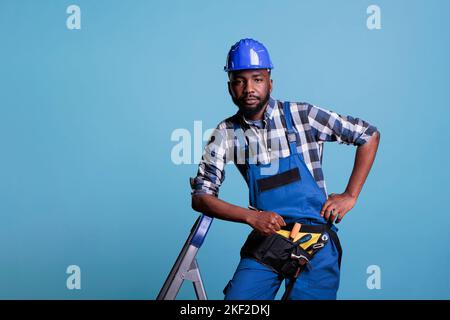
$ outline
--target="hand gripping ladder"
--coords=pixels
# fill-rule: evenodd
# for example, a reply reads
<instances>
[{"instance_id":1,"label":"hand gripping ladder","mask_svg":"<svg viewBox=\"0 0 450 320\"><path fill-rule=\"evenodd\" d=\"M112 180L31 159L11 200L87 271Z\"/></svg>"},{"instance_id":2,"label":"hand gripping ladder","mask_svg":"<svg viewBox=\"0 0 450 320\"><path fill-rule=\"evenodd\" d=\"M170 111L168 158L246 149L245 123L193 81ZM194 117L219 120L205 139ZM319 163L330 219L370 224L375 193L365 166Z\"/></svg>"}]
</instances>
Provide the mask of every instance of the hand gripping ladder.
<instances>
[{"instance_id":1,"label":"hand gripping ladder","mask_svg":"<svg viewBox=\"0 0 450 320\"><path fill-rule=\"evenodd\" d=\"M192 281L193 283L195 292L198 300L207 300L206 294L200 274L199 267L196 258L197 252L203 243L213 219L212 218L201 214L194 224L189 235L168 276L156 299L159 300L174 300L178 293L184 280Z\"/></svg>"}]
</instances>

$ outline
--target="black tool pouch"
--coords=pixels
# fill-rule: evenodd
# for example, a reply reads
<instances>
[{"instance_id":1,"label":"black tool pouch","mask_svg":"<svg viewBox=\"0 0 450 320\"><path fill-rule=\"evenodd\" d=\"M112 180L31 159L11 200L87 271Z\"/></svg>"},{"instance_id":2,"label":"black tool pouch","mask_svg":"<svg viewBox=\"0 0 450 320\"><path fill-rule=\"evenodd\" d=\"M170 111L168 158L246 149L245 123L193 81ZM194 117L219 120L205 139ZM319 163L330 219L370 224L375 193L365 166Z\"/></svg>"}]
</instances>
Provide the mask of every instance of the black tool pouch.
<instances>
[{"instance_id":1,"label":"black tool pouch","mask_svg":"<svg viewBox=\"0 0 450 320\"><path fill-rule=\"evenodd\" d=\"M284 277L293 277L299 268L299 261L296 259L292 259L292 254L299 256L304 256L308 262L312 257L306 251L299 247L299 242L294 242L289 239L282 236L277 233L266 237L255 230L253 230L248 237L241 250L241 258L251 258L256 260L267 266Z\"/></svg>"}]
</instances>

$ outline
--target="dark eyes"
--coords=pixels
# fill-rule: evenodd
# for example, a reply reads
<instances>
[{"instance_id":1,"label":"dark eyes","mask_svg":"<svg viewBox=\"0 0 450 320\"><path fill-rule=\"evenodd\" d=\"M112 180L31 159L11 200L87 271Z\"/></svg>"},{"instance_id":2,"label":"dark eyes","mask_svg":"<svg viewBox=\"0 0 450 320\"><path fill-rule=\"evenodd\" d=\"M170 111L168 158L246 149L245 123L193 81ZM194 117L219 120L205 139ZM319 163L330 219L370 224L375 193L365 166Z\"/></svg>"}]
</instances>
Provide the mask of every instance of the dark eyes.
<instances>
[{"instance_id":1,"label":"dark eyes","mask_svg":"<svg viewBox=\"0 0 450 320\"><path fill-rule=\"evenodd\" d=\"M245 82L241 80L236 80L231 82L233 83L231 84L236 85L241 85ZM256 78L253 80L257 83L259 83L263 82L263 79L262 78Z\"/></svg>"}]
</instances>

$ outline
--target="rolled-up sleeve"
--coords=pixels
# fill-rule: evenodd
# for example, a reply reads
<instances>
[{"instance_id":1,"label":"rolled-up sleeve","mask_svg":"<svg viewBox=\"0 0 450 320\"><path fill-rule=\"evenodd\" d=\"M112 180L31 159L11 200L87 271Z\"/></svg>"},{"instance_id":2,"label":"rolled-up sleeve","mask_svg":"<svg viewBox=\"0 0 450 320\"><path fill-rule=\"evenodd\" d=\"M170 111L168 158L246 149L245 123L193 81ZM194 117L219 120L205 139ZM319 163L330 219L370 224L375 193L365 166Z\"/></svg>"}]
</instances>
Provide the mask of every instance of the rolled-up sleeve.
<instances>
[{"instance_id":1,"label":"rolled-up sleeve","mask_svg":"<svg viewBox=\"0 0 450 320\"><path fill-rule=\"evenodd\" d=\"M205 147L204 152L200 161L196 177L190 179L191 187L192 190L191 195L196 195L209 194L218 197L219 189L225 178L225 172L224 168L226 163L227 145L226 131L222 122L214 130Z\"/></svg>"},{"instance_id":2,"label":"rolled-up sleeve","mask_svg":"<svg viewBox=\"0 0 450 320\"><path fill-rule=\"evenodd\" d=\"M376 127L361 119L348 116L343 116L331 111L312 105L308 105L307 111L308 121L314 136L319 141L337 141L338 143L350 145L360 146L366 143L374 133L378 131Z\"/></svg>"}]
</instances>

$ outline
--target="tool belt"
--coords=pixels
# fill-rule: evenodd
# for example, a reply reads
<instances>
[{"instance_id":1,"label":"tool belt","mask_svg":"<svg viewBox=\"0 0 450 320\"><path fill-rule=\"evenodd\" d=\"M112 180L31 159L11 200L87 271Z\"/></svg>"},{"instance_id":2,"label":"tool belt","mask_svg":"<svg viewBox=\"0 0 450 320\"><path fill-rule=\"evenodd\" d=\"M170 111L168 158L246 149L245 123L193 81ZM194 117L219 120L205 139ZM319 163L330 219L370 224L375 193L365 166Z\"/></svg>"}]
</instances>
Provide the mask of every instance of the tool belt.
<instances>
[{"instance_id":1,"label":"tool belt","mask_svg":"<svg viewBox=\"0 0 450 320\"><path fill-rule=\"evenodd\" d=\"M320 225L301 225L300 229L292 239L291 231L295 224L288 224L276 233L269 236L265 236L255 230L251 232L243 246L240 253L242 258L252 258L267 266L277 273L284 277L296 279L301 271L309 264L315 254L326 245L330 237L339 252L339 267L340 269L342 250L337 235L328 224Z\"/></svg>"}]
</instances>

